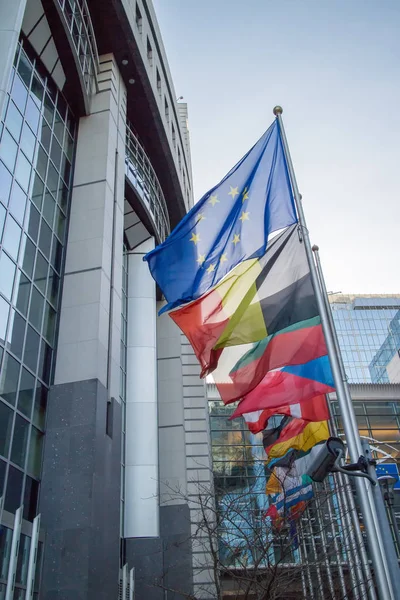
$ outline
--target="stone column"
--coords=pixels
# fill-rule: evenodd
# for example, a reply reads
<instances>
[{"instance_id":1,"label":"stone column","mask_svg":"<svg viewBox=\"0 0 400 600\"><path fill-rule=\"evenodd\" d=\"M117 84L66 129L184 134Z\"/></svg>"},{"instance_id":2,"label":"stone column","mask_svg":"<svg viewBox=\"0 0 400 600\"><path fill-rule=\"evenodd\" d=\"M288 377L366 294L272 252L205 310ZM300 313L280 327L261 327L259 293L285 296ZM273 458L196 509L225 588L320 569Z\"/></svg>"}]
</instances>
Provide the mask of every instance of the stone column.
<instances>
[{"instance_id":1,"label":"stone column","mask_svg":"<svg viewBox=\"0 0 400 600\"><path fill-rule=\"evenodd\" d=\"M107 600L117 597L119 574L120 534L121 431L122 417L119 399L121 301L122 277L126 91L113 56L100 56L100 91L92 99L90 116L80 118L75 167L57 352L55 379L49 396L40 503L41 521L47 533L42 592L43 600L66 597L89 600Z\"/></svg>"}]
</instances>

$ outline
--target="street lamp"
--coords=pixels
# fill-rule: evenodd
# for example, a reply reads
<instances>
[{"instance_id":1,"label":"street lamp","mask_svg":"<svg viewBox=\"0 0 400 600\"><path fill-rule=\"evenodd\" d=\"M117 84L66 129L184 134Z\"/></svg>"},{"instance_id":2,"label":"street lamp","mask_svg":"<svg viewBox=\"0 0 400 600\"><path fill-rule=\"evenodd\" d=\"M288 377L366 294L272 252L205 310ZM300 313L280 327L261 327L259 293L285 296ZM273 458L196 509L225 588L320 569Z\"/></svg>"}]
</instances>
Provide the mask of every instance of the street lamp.
<instances>
[{"instance_id":1,"label":"street lamp","mask_svg":"<svg viewBox=\"0 0 400 600\"><path fill-rule=\"evenodd\" d=\"M388 509L398 548L398 552L400 553L400 534L396 519L394 508L394 486L397 482L397 478L390 475L383 475L378 478L379 483L383 494L384 499Z\"/></svg>"}]
</instances>

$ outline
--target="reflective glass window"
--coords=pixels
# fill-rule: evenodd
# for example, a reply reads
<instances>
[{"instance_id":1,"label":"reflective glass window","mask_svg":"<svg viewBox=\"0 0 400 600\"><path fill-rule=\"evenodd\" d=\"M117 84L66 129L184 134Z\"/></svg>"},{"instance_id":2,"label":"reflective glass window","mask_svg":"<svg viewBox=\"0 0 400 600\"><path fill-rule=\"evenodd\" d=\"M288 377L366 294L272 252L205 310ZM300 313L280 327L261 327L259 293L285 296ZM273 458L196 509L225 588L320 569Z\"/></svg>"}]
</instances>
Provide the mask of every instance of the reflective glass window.
<instances>
[{"instance_id":1,"label":"reflective glass window","mask_svg":"<svg viewBox=\"0 0 400 600\"><path fill-rule=\"evenodd\" d=\"M44 303L44 298L35 287L33 287L31 296L31 300L29 314L29 321L34 327L40 331L41 329L43 313Z\"/></svg>"},{"instance_id":2,"label":"reflective glass window","mask_svg":"<svg viewBox=\"0 0 400 600\"><path fill-rule=\"evenodd\" d=\"M6 221L5 227L3 235L3 247L14 260L17 260L20 242L22 231L21 227L20 227L11 215L9 215Z\"/></svg>"},{"instance_id":3,"label":"reflective glass window","mask_svg":"<svg viewBox=\"0 0 400 600\"><path fill-rule=\"evenodd\" d=\"M5 481L6 471L6 463L2 460L0 460L0 495L3 495ZM1 541L0 544L0 556L2 556L1 545Z\"/></svg>"},{"instance_id":4,"label":"reflective glass window","mask_svg":"<svg viewBox=\"0 0 400 600\"><path fill-rule=\"evenodd\" d=\"M26 455L27 446L29 430L29 423L23 418L17 414L16 416L13 434L12 448L11 453L11 460L16 464L22 468L24 467Z\"/></svg>"},{"instance_id":5,"label":"reflective glass window","mask_svg":"<svg viewBox=\"0 0 400 600\"><path fill-rule=\"evenodd\" d=\"M35 135L38 128L40 117L40 112L33 99L29 95L27 102L25 112L25 118Z\"/></svg>"},{"instance_id":6,"label":"reflective glass window","mask_svg":"<svg viewBox=\"0 0 400 600\"><path fill-rule=\"evenodd\" d=\"M62 150L60 145L56 139L57 138L53 137L51 148L50 157L52 160L56 168L58 169L60 165L61 160L61 156Z\"/></svg>"},{"instance_id":7,"label":"reflective glass window","mask_svg":"<svg viewBox=\"0 0 400 600\"><path fill-rule=\"evenodd\" d=\"M44 184L38 173L34 172L33 178L32 195L31 194L32 200L39 210L41 210L43 198L44 188Z\"/></svg>"},{"instance_id":8,"label":"reflective glass window","mask_svg":"<svg viewBox=\"0 0 400 600\"><path fill-rule=\"evenodd\" d=\"M58 186L58 179L59 177L58 172L50 161L48 169L47 181L47 185L54 196L58 195L57 194Z\"/></svg>"},{"instance_id":9,"label":"reflective glass window","mask_svg":"<svg viewBox=\"0 0 400 600\"><path fill-rule=\"evenodd\" d=\"M0 256L0 292L9 300L11 299L16 266L8 256L3 252L2 252Z\"/></svg>"},{"instance_id":10,"label":"reflective glass window","mask_svg":"<svg viewBox=\"0 0 400 600\"><path fill-rule=\"evenodd\" d=\"M11 189L12 177L10 173L3 163L0 160L0 200L6 205L7 205L10 192Z\"/></svg>"},{"instance_id":11,"label":"reflective glass window","mask_svg":"<svg viewBox=\"0 0 400 600\"><path fill-rule=\"evenodd\" d=\"M8 319L8 317L10 309L10 305L0 296L0 343L4 344L6 335L6 331Z\"/></svg>"},{"instance_id":12,"label":"reflective glass window","mask_svg":"<svg viewBox=\"0 0 400 600\"><path fill-rule=\"evenodd\" d=\"M39 490L39 483L30 477L28 475L25 482L24 503L24 518L29 521L33 521L37 514L37 506Z\"/></svg>"},{"instance_id":13,"label":"reflective glass window","mask_svg":"<svg viewBox=\"0 0 400 600\"><path fill-rule=\"evenodd\" d=\"M31 542L31 538L21 533L18 555L17 563L16 576L15 581L19 584L26 585L27 581L28 568L29 558L29 554Z\"/></svg>"},{"instance_id":14,"label":"reflective glass window","mask_svg":"<svg viewBox=\"0 0 400 600\"><path fill-rule=\"evenodd\" d=\"M51 364L51 355L52 357L51 347L47 343L42 340L38 368L38 374L45 383L49 384Z\"/></svg>"},{"instance_id":15,"label":"reflective glass window","mask_svg":"<svg viewBox=\"0 0 400 600\"><path fill-rule=\"evenodd\" d=\"M21 112L24 113L28 93L26 88L18 74L14 78L14 80L11 95L15 103Z\"/></svg>"},{"instance_id":16,"label":"reflective glass window","mask_svg":"<svg viewBox=\"0 0 400 600\"><path fill-rule=\"evenodd\" d=\"M8 131L4 128L2 137L0 143L0 157L3 161L6 166L13 172L14 170L17 153L17 145L16 143Z\"/></svg>"},{"instance_id":17,"label":"reflective glass window","mask_svg":"<svg viewBox=\"0 0 400 600\"><path fill-rule=\"evenodd\" d=\"M32 412L32 407L35 390L35 378L24 368L22 368L20 384L18 398L18 409L23 413L29 418Z\"/></svg>"},{"instance_id":18,"label":"reflective glass window","mask_svg":"<svg viewBox=\"0 0 400 600\"><path fill-rule=\"evenodd\" d=\"M61 145L62 145L63 141L64 131L64 124L58 111L56 111L56 114L54 124L54 132Z\"/></svg>"},{"instance_id":19,"label":"reflective glass window","mask_svg":"<svg viewBox=\"0 0 400 600\"><path fill-rule=\"evenodd\" d=\"M26 156L30 162L33 162L34 154L35 150L36 138L27 124L28 123L24 123L20 144L21 148Z\"/></svg>"},{"instance_id":20,"label":"reflective glass window","mask_svg":"<svg viewBox=\"0 0 400 600\"><path fill-rule=\"evenodd\" d=\"M22 244L22 248L20 255L20 261L23 257L22 263L22 267L26 274L30 277L32 277L35 257L35 247L31 240L24 234ZM33 208L31 205L31 209Z\"/></svg>"},{"instance_id":21,"label":"reflective glass window","mask_svg":"<svg viewBox=\"0 0 400 600\"><path fill-rule=\"evenodd\" d=\"M29 210L27 218L28 232L33 241L36 242L38 237L40 221L40 214L32 204L29 208Z\"/></svg>"},{"instance_id":22,"label":"reflective glass window","mask_svg":"<svg viewBox=\"0 0 400 600\"><path fill-rule=\"evenodd\" d=\"M21 151L18 156L15 175L17 180L25 191L28 193L31 170L31 166L29 162Z\"/></svg>"},{"instance_id":23,"label":"reflective glass window","mask_svg":"<svg viewBox=\"0 0 400 600\"><path fill-rule=\"evenodd\" d=\"M3 457L7 458L8 456L11 437L13 414L14 414L12 410L2 402L0 400L0 453Z\"/></svg>"},{"instance_id":24,"label":"reflective glass window","mask_svg":"<svg viewBox=\"0 0 400 600\"><path fill-rule=\"evenodd\" d=\"M20 470L10 465L8 475L5 500L4 505L4 509L14 514L21 505L22 497L23 474Z\"/></svg>"},{"instance_id":25,"label":"reflective glass window","mask_svg":"<svg viewBox=\"0 0 400 600\"><path fill-rule=\"evenodd\" d=\"M46 338L50 345L53 345L54 339L56 319L56 313L54 309L46 302L44 319L43 324L43 334L45 338Z\"/></svg>"},{"instance_id":26,"label":"reflective glass window","mask_svg":"<svg viewBox=\"0 0 400 600\"><path fill-rule=\"evenodd\" d=\"M49 125L52 126L54 117L55 108L53 103L49 95L46 92L44 100L44 115Z\"/></svg>"},{"instance_id":27,"label":"reflective glass window","mask_svg":"<svg viewBox=\"0 0 400 600\"><path fill-rule=\"evenodd\" d=\"M2 237L5 221L6 215L6 211L3 205L0 202L0 242L1 244Z\"/></svg>"},{"instance_id":28,"label":"reflective glass window","mask_svg":"<svg viewBox=\"0 0 400 600\"><path fill-rule=\"evenodd\" d=\"M38 250L36 260L34 279L34 282L39 289L45 294L46 289L48 268L48 262L44 258Z\"/></svg>"},{"instance_id":29,"label":"reflective glass window","mask_svg":"<svg viewBox=\"0 0 400 600\"><path fill-rule=\"evenodd\" d=\"M53 226L54 214L56 206L55 200L52 194L46 189L44 200L43 215L47 222L50 226L51 227Z\"/></svg>"},{"instance_id":30,"label":"reflective glass window","mask_svg":"<svg viewBox=\"0 0 400 600\"><path fill-rule=\"evenodd\" d=\"M39 336L33 328L28 325L27 330L25 346L24 355L24 364L34 372L36 372L37 363L39 352L39 344L40 340Z\"/></svg>"},{"instance_id":31,"label":"reflective glass window","mask_svg":"<svg viewBox=\"0 0 400 600\"><path fill-rule=\"evenodd\" d=\"M9 564L11 552L12 536L13 532L10 528L6 527L2 527L2 535L0 535L0 578L7 581ZM6 586L1 583L0 592L0 596L1 600L5 599Z\"/></svg>"},{"instance_id":32,"label":"reflective glass window","mask_svg":"<svg viewBox=\"0 0 400 600\"><path fill-rule=\"evenodd\" d=\"M32 96L37 106L40 108L43 101L44 92L44 88L43 81L39 74L35 70L33 77L31 87Z\"/></svg>"},{"instance_id":33,"label":"reflective glass window","mask_svg":"<svg viewBox=\"0 0 400 600\"><path fill-rule=\"evenodd\" d=\"M50 127L45 120L43 120L41 126L40 139L41 143L46 151L48 153L49 153L51 140L51 129Z\"/></svg>"},{"instance_id":34,"label":"reflective glass window","mask_svg":"<svg viewBox=\"0 0 400 600\"><path fill-rule=\"evenodd\" d=\"M35 477L39 477L40 474L44 436L39 430L32 426L30 441L28 457L28 462L27 469L29 473Z\"/></svg>"},{"instance_id":35,"label":"reflective glass window","mask_svg":"<svg viewBox=\"0 0 400 600\"><path fill-rule=\"evenodd\" d=\"M20 270L17 273L15 289L15 302L16 306L20 312L27 316L31 283Z\"/></svg>"},{"instance_id":36,"label":"reflective glass window","mask_svg":"<svg viewBox=\"0 0 400 600\"><path fill-rule=\"evenodd\" d=\"M53 242L51 256L50 260L51 264L57 272L61 271L62 249L62 245L56 237L53 237Z\"/></svg>"},{"instance_id":37,"label":"reflective glass window","mask_svg":"<svg viewBox=\"0 0 400 600\"><path fill-rule=\"evenodd\" d=\"M52 233L50 228L42 218L41 224L39 240L39 248L48 259L50 257L50 253L52 237Z\"/></svg>"},{"instance_id":38,"label":"reflective glass window","mask_svg":"<svg viewBox=\"0 0 400 600\"><path fill-rule=\"evenodd\" d=\"M42 146L39 146L38 152L38 156L36 166L36 168L39 174L44 181L46 178L46 174L48 159L48 157L45 151Z\"/></svg>"},{"instance_id":39,"label":"reflective glass window","mask_svg":"<svg viewBox=\"0 0 400 600\"><path fill-rule=\"evenodd\" d=\"M25 211L27 200L26 195L20 186L15 182L13 186L12 192L10 197L9 210L21 225L23 224Z\"/></svg>"},{"instance_id":40,"label":"reflective glass window","mask_svg":"<svg viewBox=\"0 0 400 600\"><path fill-rule=\"evenodd\" d=\"M38 427L42 429L44 428L45 420L45 416L47 404L47 389L39 382L37 382L36 387L34 402L33 423Z\"/></svg>"},{"instance_id":41,"label":"reflective glass window","mask_svg":"<svg viewBox=\"0 0 400 600\"><path fill-rule=\"evenodd\" d=\"M26 322L24 318L17 312L13 310L11 315L9 332L8 334L9 344L9 348L13 354L15 354L18 358L22 358L23 345L24 341Z\"/></svg>"},{"instance_id":42,"label":"reflective glass window","mask_svg":"<svg viewBox=\"0 0 400 600\"><path fill-rule=\"evenodd\" d=\"M22 80L29 89L30 83L32 75L32 65L25 52L21 49L17 70Z\"/></svg>"},{"instance_id":43,"label":"reflective glass window","mask_svg":"<svg viewBox=\"0 0 400 600\"><path fill-rule=\"evenodd\" d=\"M47 294L46 296L49 301L53 306L57 307L59 291L60 278L54 271L51 267L49 273L49 282L47 290Z\"/></svg>"},{"instance_id":44,"label":"reflective glass window","mask_svg":"<svg viewBox=\"0 0 400 600\"><path fill-rule=\"evenodd\" d=\"M10 100L7 111L6 120L6 124L7 128L17 142L19 142L22 127L23 119L21 114L14 103Z\"/></svg>"}]
</instances>

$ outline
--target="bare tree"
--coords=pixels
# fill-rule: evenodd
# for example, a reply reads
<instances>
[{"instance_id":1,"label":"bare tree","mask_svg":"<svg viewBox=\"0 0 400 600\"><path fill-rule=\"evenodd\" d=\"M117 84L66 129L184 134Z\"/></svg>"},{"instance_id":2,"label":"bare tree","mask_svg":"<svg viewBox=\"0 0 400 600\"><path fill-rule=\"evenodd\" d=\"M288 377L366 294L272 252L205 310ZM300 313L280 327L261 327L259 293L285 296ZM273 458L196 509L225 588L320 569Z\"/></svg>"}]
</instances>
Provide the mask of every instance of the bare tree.
<instances>
[{"instance_id":1,"label":"bare tree","mask_svg":"<svg viewBox=\"0 0 400 600\"><path fill-rule=\"evenodd\" d=\"M288 600L292 598L330 599L335 600L365 598L368 586L372 585L367 573L362 572L355 542L354 532L348 502L344 500L348 491L342 479L332 477L324 484L314 485L314 494L312 498L298 506L296 511L282 511L278 518L272 520L267 516L268 500L265 494L265 477L253 477L250 485L230 489L218 487L218 478L213 484L196 482L196 494L185 494L163 482L164 487L169 490L170 498L187 502L191 510L191 520L192 532L190 540L194 554L194 568L204 574L205 584L198 586L195 596L172 589L175 598L218 600ZM160 580L155 585L168 589Z\"/></svg>"}]
</instances>

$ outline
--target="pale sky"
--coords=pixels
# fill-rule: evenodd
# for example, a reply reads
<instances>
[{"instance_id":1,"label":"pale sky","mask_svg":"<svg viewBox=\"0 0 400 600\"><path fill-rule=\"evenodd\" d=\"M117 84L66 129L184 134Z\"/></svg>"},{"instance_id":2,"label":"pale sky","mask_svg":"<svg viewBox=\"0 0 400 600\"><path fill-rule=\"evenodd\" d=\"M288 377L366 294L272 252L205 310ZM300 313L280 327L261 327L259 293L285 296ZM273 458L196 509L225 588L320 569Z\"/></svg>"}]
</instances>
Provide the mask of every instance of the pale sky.
<instances>
[{"instance_id":1,"label":"pale sky","mask_svg":"<svg viewBox=\"0 0 400 600\"><path fill-rule=\"evenodd\" d=\"M199 198L222 178L257 140L273 120L272 108L278 103L284 108L283 117L312 243L319 244L328 290L358 293L400 293L400 0L153 0L177 94L188 103L195 199Z\"/></svg>"}]
</instances>

